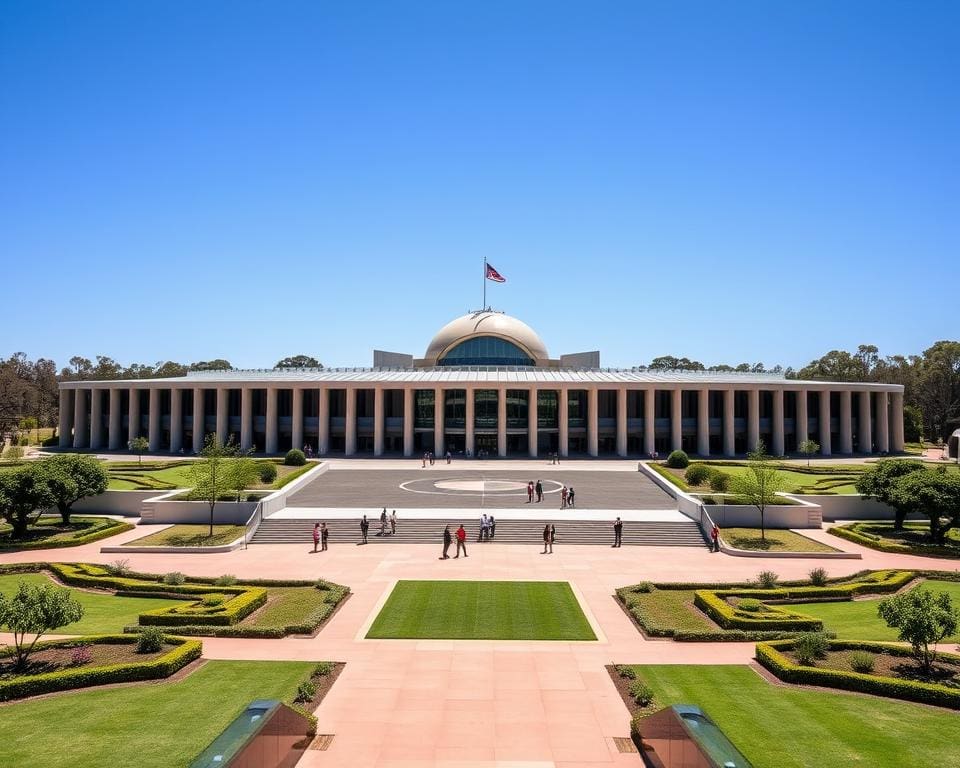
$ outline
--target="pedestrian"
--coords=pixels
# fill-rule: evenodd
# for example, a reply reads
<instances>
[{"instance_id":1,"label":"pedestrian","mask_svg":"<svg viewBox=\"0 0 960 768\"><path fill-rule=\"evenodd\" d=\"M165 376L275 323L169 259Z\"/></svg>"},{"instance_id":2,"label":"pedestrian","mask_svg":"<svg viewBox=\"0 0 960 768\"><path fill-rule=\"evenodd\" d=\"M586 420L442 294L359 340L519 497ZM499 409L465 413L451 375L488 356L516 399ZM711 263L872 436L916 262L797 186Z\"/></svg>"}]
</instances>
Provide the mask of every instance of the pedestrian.
<instances>
[{"instance_id":1,"label":"pedestrian","mask_svg":"<svg viewBox=\"0 0 960 768\"><path fill-rule=\"evenodd\" d=\"M495 535L495 531L496 523L494 516L491 514L488 519L489 539L493 539Z\"/></svg>"},{"instance_id":2,"label":"pedestrian","mask_svg":"<svg viewBox=\"0 0 960 768\"><path fill-rule=\"evenodd\" d=\"M443 546L441 559L449 559L448 551L452 541L452 536L449 525L446 525L443 532Z\"/></svg>"},{"instance_id":3,"label":"pedestrian","mask_svg":"<svg viewBox=\"0 0 960 768\"><path fill-rule=\"evenodd\" d=\"M459 558L461 550L463 551L464 557L468 557L466 545L466 531L461 523L456 532L456 536L457 542L455 559Z\"/></svg>"},{"instance_id":4,"label":"pedestrian","mask_svg":"<svg viewBox=\"0 0 960 768\"><path fill-rule=\"evenodd\" d=\"M535 489L537 500L537 502L541 502L543 495L543 490L541 481L538 479L535 485Z\"/></svg>"},{"instance_id":5,"label":"pedestrian","mask_svg":"<svg viewBox=\"0 0 960 768\"><path fill-rule=\"evenodd\" d=\"M479 523L479 527L478 542L483 542L487 531L487 525L488 525L486 513L482 513Z\"/></svg>"},{"instance_id":6,"label":"pedestrian","mask_svg":"<svg viewBox=\"0 0 960 768\"><path fill-rule=\"evenodd\" d=\"M329 530L326 523L322 522L320 527L321 539L321 551L327 551L328 547L328 542Z\"/></svg>"},{"instance_id":7,"label":"pedestrian","mask_svg":"<svg viewBox=\"0 0 960 768\"><path fill-rule=\"evenodd\" d=\"M426 468L427 455L425 452L422 457L422 468Z\"/></svg>"},{"instance_id":8,"label":"pedestrian","mask_svg":"<svg viewBox=\"0 0 960 768\"><path fill-rule=\"evenodd\" d=\"M380 516L380 536L382 537L386 535L387 521L387 513L384 507Z\"/></svg>"},{"instance_id":9,"label":"pedestrian","mask_svg":"<svg viewBox=\"0 0 960 768\"><path fill-rule=\"evenodd\" d=\"M575 505L575 492L572 486L568 489L567 498L567 506L573 508Z\"/></svg>"},{"instance_id":10,"label":"pedestrian","mask_svg":"<svg viewBox=\"0 0 960 768\"><path fill-rule=\"evenodd\" d=\"M534 485L533 481L529 481L527 486L528 502L526 503L530 503L533 501L534 489Z\"/></svg>"},{"instance_id":11,"label":"pedestrian","mask_svg":"<svg viewBox=\"0 0 960 768\"><path fill-rule=\"evenodd\" d=\"M617 517L613 525L614 537L614 542L613 547L620 547L622 543L622 522L620 517Z\"/></svg>"},{"instance_id":12,"label":"pedestrian","mask_svg":"<svg viewBox=\"0 0 960 768\"><path fill-rule=\"evenodd\" d=\"M397 515L395 510L392 510L390 517L390 521L391 535L396 535L397 519Z\"/></svg>"},{"instance_id":13,"label":"pedestrian","mask_svg":"<svg viewBox=\"0 0 960 768\"><path fill-rule=\"evenodd\" d=\"M553 545L556 538L556 530L555 525L551 524L550 526L549 541L549 553L553 554Z\"/></svg>"},{"instance_id":14,"label":"pedestrian","mask_svg":"<svg viewBox=\"0 0 960 768\"><path fill-rule=\"evenodd\" d=\"M368 542L367 538L369 526L369 522L365 513L362 518L360 523L360 527L362 539L362 544L367 544Z\"/></svg>"},{"instance_id":15,"label":"pedestrian","mask_svg":"<svg viewBox=\"0 0 960 768\"><path fill-rule=\"evenodd\" d=\"M452 459L451 452L448 450L445 457L446 459L446 464L450 465Z\"/></svg>"},{"instance_id":16,"label":"pedestrian","mask_svg":"<svg viewBox=\"0 0 960 768\"><path fill-rule=\"evenodd\" d=\"M320 531L320 524L318 521L314 526L312 534L313 542L314 546L313 551L314 553L318 551L318 546L320 543L321 534Z\"/></svg>"},{"instance_id":17,"label":"pedestrian","mask_svg":"<svg viewBox=\"0 0 960 768\"><path fill-rule=\"evenodd\" d=\"M567 505L568 491L566 486L562 486L561 491L561 509L565 509Z\"/></svg>"},{"instance_id":18,"label":"pedestrian","mask_svg":"<svg viewBox=\"0 0 960 768\"><path fill-rule=\"evenodd\" d=\"M544 547L542 553L546 555L550 538L550 525L548 522L543 529L543 537Z\"/></svg>"},{"instance_id":19,"label":"pedestrian","mask_svg":"<svg viewBox=\"0 0 960 768\"><path fill-rule=\"evenodd\" d=\"M719 538L720 529L715 522L711 530L712 552L716 553L720 551Z\"/></svg>"}]
</instances>

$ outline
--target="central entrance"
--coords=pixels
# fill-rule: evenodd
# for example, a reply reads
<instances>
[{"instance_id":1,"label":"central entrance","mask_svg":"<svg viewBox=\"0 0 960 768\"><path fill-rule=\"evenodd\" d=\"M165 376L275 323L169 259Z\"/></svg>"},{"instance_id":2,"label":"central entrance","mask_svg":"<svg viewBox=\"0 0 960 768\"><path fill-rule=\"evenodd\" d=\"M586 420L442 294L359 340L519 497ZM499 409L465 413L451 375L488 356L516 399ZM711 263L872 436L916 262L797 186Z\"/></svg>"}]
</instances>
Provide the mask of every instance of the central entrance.
<instances>
[{"instance_id":1,"label":"central entrance","mask_svg":"<svg viewBox=\"0 0 960 768\"><path fill-rule=\"evenodd\" d=\"M498 456L498 442L496 434L478 434L475 435L475 450L478 455L481 451L488 456Z\"/></svg>"}]
</instances>

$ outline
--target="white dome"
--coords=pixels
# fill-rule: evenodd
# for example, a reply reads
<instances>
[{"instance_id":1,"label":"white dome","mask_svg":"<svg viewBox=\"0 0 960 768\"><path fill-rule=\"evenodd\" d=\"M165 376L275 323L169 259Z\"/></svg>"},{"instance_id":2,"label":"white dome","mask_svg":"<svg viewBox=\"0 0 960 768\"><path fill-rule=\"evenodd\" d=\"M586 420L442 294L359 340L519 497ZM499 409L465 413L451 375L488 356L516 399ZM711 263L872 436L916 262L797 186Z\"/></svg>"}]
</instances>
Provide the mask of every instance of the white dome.
<instances>
[{"instance_id":1,"label":"white dome","mask_svg":"<svg viewBox=\"0 0 960 768\"><path fill-rule=\"evenodd\" d=\"M545 345L535 331L523 322L511 316L501 313L489 311L480 311L459 317L445 325L434 337L427 348L424 358L425 365L434 365L456 346L469 339L479 337L496 337L512 343L528 354L536 365L545 365L549 359Z\"/></svg>"}]
</instances>

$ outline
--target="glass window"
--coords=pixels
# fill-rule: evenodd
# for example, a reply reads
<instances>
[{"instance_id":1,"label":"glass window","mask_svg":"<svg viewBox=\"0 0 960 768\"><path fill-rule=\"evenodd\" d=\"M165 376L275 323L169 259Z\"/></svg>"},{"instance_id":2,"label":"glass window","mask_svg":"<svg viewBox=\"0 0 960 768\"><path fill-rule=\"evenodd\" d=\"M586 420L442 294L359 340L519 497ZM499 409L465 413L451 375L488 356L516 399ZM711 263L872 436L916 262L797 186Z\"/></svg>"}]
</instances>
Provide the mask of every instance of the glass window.
<instances>
[{"instance_id":1,"label":"glass window","mask_svg":"<svg viewBox=\"0 0 960 768\"><path fill-rule=\"evenodd\" d=\"M441 366L464 365L490 365L533 366L534 362L524 351L514 344L498 337L480 336L465 341L452 348L437 364Z\"/></svg>"},{"instance_id":2,"label":"glass window","mask_svg":"<svg viewBox=\"0 0 960 768\"><path fill-rule=\"evenodd\" d=\"M538 390L537 397L537 420L539 428L557 428L558 424L558 393L554 390Z\"/></svg>"},{"instance_id":3,"label":"glass window","mask_svg":"<svg viewBox=\"0 0 960 768\"><path fill-rule=\"evenodd\" d=\"M493 429L497 427L498 419L498 390L475 390L475 426L479 429Z\"/></svg>"},{"instance_id":4,"label":"glass window","mask_svg":"<svg viewBox=\"0 0 960 768\"><path fill-rule=\"evenodd\" d=\"M416 390L414 410L415 414L415 427L420 428L430 428L434 427L435 419L435 391L431 389L429 390Z\"/></svg>"},{"instance_id":5,"label":"glass window","mask_svg":"<svg viewBox=\"0 0 960 768\"><path fill-rule=\"evenodd\" d=\"M465 424L465 409L466 401L465 399L466 391L461 389L449 389L444 391L444 427L456 429L464 428Z\"/></svg>"},{"instance_id":6,"label":"glass window","mask_svg":"<svg viewBox=\"0 0 960 768\"><path fill-rule=\"evenodd\" d=\"M529 390L507 390L506 406L507 412L507 428L527 428L528 424L528 406Z\"/></svg>"}]
</instances>

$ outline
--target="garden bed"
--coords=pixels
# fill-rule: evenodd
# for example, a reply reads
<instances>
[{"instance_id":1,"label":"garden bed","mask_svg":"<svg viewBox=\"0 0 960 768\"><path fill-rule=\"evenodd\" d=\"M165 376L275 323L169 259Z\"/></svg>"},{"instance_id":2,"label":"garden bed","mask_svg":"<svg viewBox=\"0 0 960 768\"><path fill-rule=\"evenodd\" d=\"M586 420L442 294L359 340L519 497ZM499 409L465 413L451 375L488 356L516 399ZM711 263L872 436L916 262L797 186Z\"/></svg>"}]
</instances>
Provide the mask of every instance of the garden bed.
<instances>
[{"instance_id":1,"label":"garden bed","mask_svg":"<svg viewBox=\"0 0 960 768\"><path fill-rule=\"evenodd\" d=\"M794 552L835 552L839 550L790 530L784 529L766 529L765 536L761 538L759 528L730 527L721 529L721 537L729 546L739 549L751 551Z\"/></svg>"},{"instance_id":2,"label":"garden bed","mask_svg":"<svg viewBox=\"0 0 960 768\"><path fill-rule=\"evenodd\" d=\"M125 542L122 546L135 547L150 546L201 547L222 546L230 544L243 536L246 529L244 525L213 525L213 536L209 535L210 525L198 524L182 524L167 527L154 533L149 533L142 537ZM138 528L147 528L152 527L142 525Z\"/></svg>"},{"instance_id":3,"label":"garden bed","mask_svg":"<svg viewBox=\"0 0 960 768\"><path fill-rule=\"evenodd\" d=\"M930 527L925 523L906 523L902 530L895 530L892 523L859 522L841 526L833 526L827 529L829 533L862 546L885 552L943 558L960 558L960 530L955 528L948 531L945 544L941 545L930 542L927 536Z\"/></svg>"},{"instance_id":4,"label":"garden bed","mask_svg":"<svg viewBox=\"0 0 960 768\"><path fill-rule=\"evenodd\" d=\"M37 522L29 527L24 537L17 539L12 538L12 528L6 524L0 524L0 552L71 547L94 542L133 529L133 524L107 517L72 516L70 524L64 526L59 515L42 516Z\"/></svg>"}]
</instances>

